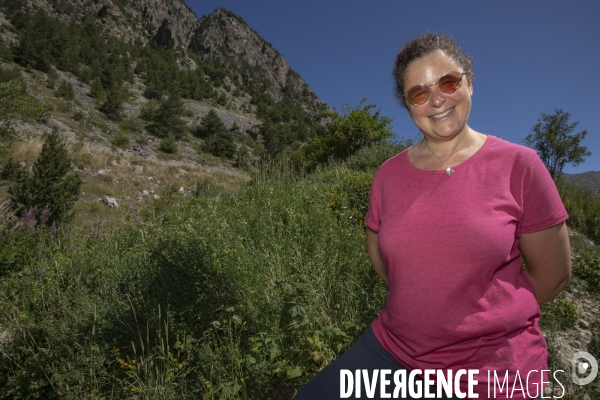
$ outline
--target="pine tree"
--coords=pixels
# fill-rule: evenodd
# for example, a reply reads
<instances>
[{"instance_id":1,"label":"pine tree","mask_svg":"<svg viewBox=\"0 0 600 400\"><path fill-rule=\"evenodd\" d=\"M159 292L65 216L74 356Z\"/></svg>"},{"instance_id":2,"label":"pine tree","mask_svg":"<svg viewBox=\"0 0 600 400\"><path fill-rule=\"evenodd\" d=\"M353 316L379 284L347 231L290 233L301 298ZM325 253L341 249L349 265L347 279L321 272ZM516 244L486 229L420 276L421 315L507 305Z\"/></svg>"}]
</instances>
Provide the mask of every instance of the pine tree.
<instances>
[{"instance_id":1,"label":"pine tree","mask_svg":"<svg viewBox=\"0 0 600 400\"><path fill-rule=\"evenodd\" d=\"M200 138L205 139L219 132L223 131L227 131L227 128L213 108L211 109L208 114L203 117L200 124L193 132L194 135Z\"/></svg>"},{"instance_id":2,"label":"pine tree","mask_svg":"<svg viewBox=\"0 0 600 400\"><path fill-rule=\"evenodd\" d=\"M35 208L35 216L38 222L44 222L49 225L53 223L67 222L71 216L70 211L78 199L82 182L78 174L70 174L71 162L65 145L56 128L46 136L41 153L33 165L32 172L20 171L17 178L17 182L8 189L12 204L19 216L30 210Z\"/></svg>"},{"instance_id":3,"label":"pine tree","mask_svg":"<svg viewBox=\"0 0 600 400\"><path fill-rule=\"evenodd\" d=\"M175 139L180 139L184 136L186 127L185 122L181 117L185 114L185 106L180 96L176 93L171 93L167 99L161 99L157 109L155 111L152 116L152 121L147 126L147 130L154 135L163 138L173 135Z\"/></svg>"},{"instance_id":4,"label":"pine tree","mask_svg":"<svg viewBox=\"0 0 600 400\"><path fill-rule=\"evenodd\" d=\"M194 129L193 134L198 137L204 139L204 149L208 152L216 156L221 157L233 158L235 154L236 148L234 142L234 136L227 128L218 115L212 108L207 115L203 117L199 126Z\"/></svg>"}]
</instances>

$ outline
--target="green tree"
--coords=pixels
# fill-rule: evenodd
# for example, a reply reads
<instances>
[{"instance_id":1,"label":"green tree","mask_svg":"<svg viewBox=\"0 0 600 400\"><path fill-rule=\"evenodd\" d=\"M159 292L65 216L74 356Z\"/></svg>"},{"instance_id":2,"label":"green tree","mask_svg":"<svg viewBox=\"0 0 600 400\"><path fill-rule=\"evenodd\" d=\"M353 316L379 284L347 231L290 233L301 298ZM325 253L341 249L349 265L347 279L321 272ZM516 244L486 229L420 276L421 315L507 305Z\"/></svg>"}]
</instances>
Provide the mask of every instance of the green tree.
<instances>
[{"instance_id":1,"label":"green tree","mask_svg":"<svg viewBox=\"0 0 600 400\"><path fill-rule=\"evenodd\" d=\"M324 116L330 119L326 126L324 135L315 137L305 148L305 162L307 167L313 167L318 164L326 163L329 159L344 160L358 152L361 148L385 141L394 135L391 129L391 118L379 115L379 111L371 112L376 106L372 104L363 105L366 100L362 100L354 110L349 105L343 106L343 113L339 114L333 111L326 112Z\"/></svg>"},{"instance_id":2,"label":"green tree","mask_svg":"<svg viewBox=\"0 0 600 400\"><path fill-rule=\"evenodd\" d=\"M163 138L173 135L175 139L181 139L184 135L186 127L185 122L181 117L185 114L185 106L180 96L176 93L171 93L168 98L161 99L155 111L149 116L151 119L150 123L146 127L149 132L154 135Z\"/></svg>"},{"instance_id":3,"label":"green tree","mask_svg":"<svg viewBox=\"0 0 600 400\"><path fill-rule=\"evenodd\" d=\"M208 152L216 156L221 157L233 158L235 154L236 148L234 142L234 137L213 109L211 109L207 115L202 118L200 125L193 130L194 135L204 140L204 149Z\"/></svg>"},{"instance_id":4,"label":"green tree","mask_svg":"<svg viewBox=\"0 0 600 400\"><path fill-rule=\"evenodd\" d=\"M8 189L12 204L17 214L21 216L32 209L38 222L44 222L49 225L56 222L67 222L71 216L70 211L78 199L82 182L78 174L69 173L71 169L71 162L65 145L56 129L47 134L40 155L33 165L32 172L19 171L16 182Z\"/></svg>"},{"instance_id":5,"label":"green tree","mask_svg":"<svg viewBox=\"0 0 600 400\"><path fill-rule=\"evenodd\" d=\"M556 109L554 114L546 114L542 113L538 121L533 127L531 132L523 140L526 145L537 150L538 154L553 178L561 177L563 168L566 164L579 165L584 162L585 158L591 155L586 146L579 145L587 134L586 129L574 134L572 133L580 122L569 122L571 114L560 109Z\"/></svg>"},{"instance_id":6,"label":"green tree","mask_svg":"<svg viewBox=\"0 0 600 400\"><path fill-rule=\"evenodd\" d=\"M114 120L119 120L121 117L122 106L128 96L127 90L115 82L108 91L106 95L105 101L100 105L99 110L104 113L110 118Z\"/></svg>"}]
</instances>

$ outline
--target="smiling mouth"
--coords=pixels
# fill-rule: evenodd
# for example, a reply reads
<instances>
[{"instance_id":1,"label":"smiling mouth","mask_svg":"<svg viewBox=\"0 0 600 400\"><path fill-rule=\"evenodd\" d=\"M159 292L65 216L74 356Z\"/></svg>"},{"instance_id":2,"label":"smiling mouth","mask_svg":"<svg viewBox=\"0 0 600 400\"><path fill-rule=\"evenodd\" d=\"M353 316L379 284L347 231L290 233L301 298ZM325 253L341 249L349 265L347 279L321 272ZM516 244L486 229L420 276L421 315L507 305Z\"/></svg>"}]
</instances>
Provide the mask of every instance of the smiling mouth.
<instances>
[{"instance_id":1,"label":"smiling mouth","mask_svg":"<svg viewBox=\"0 0 600 400\"><path fill-rule=\"evenodd\" d=\"M451 108L442 113L431 116L430 117L430 118L435 119L439 119L444 117L448 115L454 108L454 107Z\"/></svg>"}]
</instances>

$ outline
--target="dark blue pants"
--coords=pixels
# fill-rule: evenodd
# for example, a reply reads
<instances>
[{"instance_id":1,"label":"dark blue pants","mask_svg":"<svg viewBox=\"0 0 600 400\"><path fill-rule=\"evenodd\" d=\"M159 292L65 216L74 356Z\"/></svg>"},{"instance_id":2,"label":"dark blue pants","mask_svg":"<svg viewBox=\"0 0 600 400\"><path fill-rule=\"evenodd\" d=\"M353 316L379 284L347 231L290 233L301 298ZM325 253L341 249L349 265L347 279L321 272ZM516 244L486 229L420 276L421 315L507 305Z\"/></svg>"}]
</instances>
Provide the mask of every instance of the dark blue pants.
<instances>
[{"instance_id":1,"label":"dark blue pants","mask_svg":"<svg viewBox=\"0 0 600 400\"><path fill-rule=\"evenodd\" d=\"M381 399L380 385L381 381L379 375L376 382L376 386L372 397L368 395L364 380L361 379L360 397L357 396L356 387L349 384L349 375L353 375L352 379L356 385L355 370L369 370L369 387L373 381L373 370L392 370L392 376L395 371L405 370L407 378L410 371L398 363L381 345L375 336L370 326L357 342L352 347L321 371L302 387L293 400L332 400L345 398L354 399L358 398L365 399ZM400 392L398 397L393 396L395 385L391 375L386 378L392 382L386 387L386 393L391 395L385 398L394 398L413 399L408 389L404 398ZM349 397L341 397L341 381L343 382L344 390ZM441 397L435 397L441 399L451 399L455 397L446 397L444 390ZM347 374L341 377L340 370L348 370ZM416 381L423 383L423 378L417 377ZM437 389L431 388L430 393L437 393ZM423 390L418 398L425 398ZM353 388L352 393L349 393L349 388Z\"/></svg>"},{"instance_id":2,"label":"dark blue pants","mask_svg":"<svg viewBox=\"0 0 600 400\"><path fill-rule=\"evenodd\" d=\"M408 377L409 371L395 360L381 345L375 336L370 326L367 330L353 346L339 357L331 364L327 366L302 387L293 400L332 400L345 398L354 399L358 398L365 399L381 399L380 383L381 379L377 379L373 397L368 396L367 389L363 378L361 382L360 397L357 397L355 387L350 397L341 397L340 370L349 370L353 376L356 370L369 370L370 383L373 382L373 370L391 370L392 374L399 370L405 370ZM389 398L393 398L394 384L392 376L388 374L387 379L392 381L387 387L386 393L390 394ZM343 377L346 388L348 393L348 376ZM407 392L407 397L395 397L399 398L412 399ZM415 379L422 382L422 378ZM440 397L445 400L449 397Z\"/></svg>"}]
</instances>

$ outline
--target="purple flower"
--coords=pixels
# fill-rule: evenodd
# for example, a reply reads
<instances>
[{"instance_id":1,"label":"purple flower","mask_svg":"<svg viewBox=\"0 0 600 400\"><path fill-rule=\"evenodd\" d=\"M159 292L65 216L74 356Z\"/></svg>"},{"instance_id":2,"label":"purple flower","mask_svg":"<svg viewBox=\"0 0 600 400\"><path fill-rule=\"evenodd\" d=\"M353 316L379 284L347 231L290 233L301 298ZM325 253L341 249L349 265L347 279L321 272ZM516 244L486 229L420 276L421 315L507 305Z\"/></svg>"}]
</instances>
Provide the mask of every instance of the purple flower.
<instances>
[{"instance_id":1,"label":"purple flower","mask_svg":"<svg viewBox=\"0 0 600 400\"><path fill-rule=\"evenodd\" d=\"M138 215L137 215L134 220L135 223L140 223L141 221L141 217Z\"/></svg>"},{"instance_id":2,"label":"purple flower","mask_svg":"<svg viewBox=\"0 0 600 400\"><path fill-rule=\"evenodd\" d=\"M42 212L43 217L44 216L47 216L48 215L50 210L48 208L44 208Z\"/></svg>"},{"instance_id":3,"label":"purple flower","mask_svg":"<svg viewBox=\"0 0 600 400\"><path fill-rule=\"evenodd\" d=\"M50 227L51 231L55 231L56 229L56 225L54 221L53 221L52 225Z\"/></svg>"},{"instance_id":4,"label":"purple flower","mask_svg":"<svg viewBox=\"0 0 600 400\"><path fill-rule=\"evenodd\" d=\"M40 257L40 253L38 252L37 251L34 255L36 259L39 259Z\"/></svg>"},{"instance_id":5,"label":"purple flower","mask_svg":"<svg viewBox=\"0 0 600 400\"><path fill-rule=\"evenodd\" d=\"M36 210L34 206L33 208L29 209L25 214L25 218L28 219L34 218L33 217Z\"/></svg>"}]
</instances>

